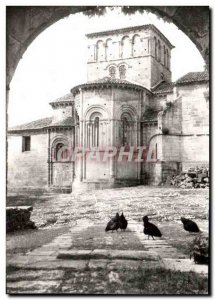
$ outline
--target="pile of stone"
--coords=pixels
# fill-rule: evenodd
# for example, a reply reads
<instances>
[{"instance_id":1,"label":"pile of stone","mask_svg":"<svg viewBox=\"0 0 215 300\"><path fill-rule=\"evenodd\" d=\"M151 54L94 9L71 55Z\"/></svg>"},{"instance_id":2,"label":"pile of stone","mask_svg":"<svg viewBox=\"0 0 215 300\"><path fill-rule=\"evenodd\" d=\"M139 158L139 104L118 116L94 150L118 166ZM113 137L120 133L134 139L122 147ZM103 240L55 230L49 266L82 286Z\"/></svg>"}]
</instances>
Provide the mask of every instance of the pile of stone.
<instances>
[{"instance_id":1,"label":"pile of stone","mask_svg":"<svg viewBox=\"0 0 215 300\"><path fill-rule=\"evenodd\" d=\"M178 175L173 175L169 182L172 185L181 188L205 188L209 187L209 169L204 167L198 167L194 168L190 168L188 171L184 171L182 172Z\"/></svg>"},{"instance_id":2,"label":"pile of stone","mask_svg":"<svg viewBox=\"0 0 215 300\"><path fill-rule=\"evenodd\" d=\"M31 215L31 211L34 209L30 206L19 206L15 207L7 207L6 210L6 230L7 232L11 232L16 230L25 229L36 229L36 227L35 223L30 220Z\"/></svg>"}]
</instances>

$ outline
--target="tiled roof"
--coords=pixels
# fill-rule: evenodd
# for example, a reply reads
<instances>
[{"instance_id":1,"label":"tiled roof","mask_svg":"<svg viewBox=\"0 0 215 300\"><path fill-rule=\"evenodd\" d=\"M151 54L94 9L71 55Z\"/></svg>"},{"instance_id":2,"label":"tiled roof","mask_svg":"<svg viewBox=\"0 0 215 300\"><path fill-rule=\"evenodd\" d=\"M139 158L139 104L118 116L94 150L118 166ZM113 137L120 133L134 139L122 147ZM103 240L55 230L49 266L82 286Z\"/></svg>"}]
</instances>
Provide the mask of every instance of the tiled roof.
<instances>
[{"instance_id":1,"label":"tiled roof","mask_svg":"<svg viewBox=\"0 0 215 300\"><path fill-rule=\"evenodd\" d=\"M74 98L72 94L70 93L69 93L65 95L59 98L58 98L55 100L49 103L52 105L58 103L73 102L74 100Z\"/></svg>"},{"instance_id":2,"label":"tiled roof","mask_svg":"<svg viewBox=\"0 0 215 300\"><path fill-rule=\"evenodd\" d=\"M72 126L74 125L74 121L72 117L69 117L65 119L60 121L55 122L54 119L51 124L46 127L49 127L61 126L63 127Z\"/></svg>"},{"instance_id":3,"label":"tiled roof","mask_svg":"<svg viewBox=\"0 0 215 300\"><path fill-rule=\"evenodd\" d=\"M161 82L158 86L155 87L157 88L153 89L153 93L156 94L168 93L172 93L174 85L174 83L170 82L166 82L165 81Z\"/></svg>"},{"instance_id":4,"label":"tiled roof","mask_svg":"<svg viewBox=\"0 0 215 300\"><path fill-rule=\"evenodd\" d=\"M9 128L8 132L15 131L20 131L29 130L42 129L46 127L51 124L52 120L52 117L48 117L50 118L45 118L34 121L13 127Z\"/></svg>"},{"instance_id":5,"label":"tiled roof","mask_svg":"<svg viewBox=\"0 0 215 300\"><path fill-rule=\"evenodd\" d=\"M90 81L86 83L78 85L71 89L71 93L77 92L76 91L80 88L84 88L99 87L103 85L107 86L110 85L115 85L125 87L129 87L137 89L146 89L145 87L140 85L136 83L129 82L129 81L116 78L106 77L104 77L104 78L93 81Z\"/></svg>"},{"instance_id":6,"label":"tiled roof","mask_svg":"<svg viewBox=\"0 0 215 300\"><path fill-rule=\"evenodd\" d=\"M69 117L63 120L57 122L56 123L52 117L48 118L45 118L41 119L28 123L9 128L8 131L9 132L14 132L30 130L39 130L52 127L65 127L72 126L74 125L72 117Z\"/></svg>"},{"instance_id":7,"label":"tiled roof","mask_svg":"<svg viewBox=\"0 0 215 300\"><path fill-rule=\"evenodd\" d=\"M159 84L154 88L152 88L152 92L155 94L172 93L175 85L189 84L199 82L205 82L209 80L209 76L207 72L190 72L178 79L175 83L171 82L166 82L164 81Z\"/></svg>"},{"instance_id":8,"label":"tiled roof","mask_svg":"<svg viewBox=\"0 0 215 300\"><path fill-rule=\"evenodd\" d=\"M208 81L209 80L209 76L208 72L204 71L205 72L190 72L180 78L176 81L176 85L183 84L191 83L200 82Z\"/></svg>"},{"instance_id":9,"label":"tiled roof","mask_svg":"<svg viewBox=\"0 0 215 300\"><path fill-rule=\"evenodd\" d=\"M130 84L134 84L126 80L117 78L112 78L107 76L107 77L102 78L97 80L87 82L87 84L102 83L115 83Z\"/></svg>"}]
</instances>

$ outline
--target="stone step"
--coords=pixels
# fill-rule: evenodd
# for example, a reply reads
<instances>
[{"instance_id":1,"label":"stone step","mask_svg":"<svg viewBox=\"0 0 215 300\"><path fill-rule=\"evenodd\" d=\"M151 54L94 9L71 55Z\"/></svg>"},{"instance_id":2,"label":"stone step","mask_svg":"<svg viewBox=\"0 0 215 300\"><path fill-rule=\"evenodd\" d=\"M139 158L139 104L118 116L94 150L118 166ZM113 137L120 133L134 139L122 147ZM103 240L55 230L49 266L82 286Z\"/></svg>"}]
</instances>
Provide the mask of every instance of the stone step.
<instances>
[{"instance_id":1,"label":"stone step","mask_svg":"<svg viewBox=\"0 0 215 300\"><path fill-rule=\"evenodd\" d=\"M72 249L74 250L65 250L59 251L59 253L57 256L58 259L74 259L78 260L89 259L113 259L134 260L141 260L154 261L159 260L159 259L158 255L154 252L153 251L147 252L149 251L118 250L94 249L96 250L76 250Z\"/></svg>"},{"instance_id":2,"label":"stone step","mask_svg":"<svg viewBox=\"0 0 215 300\"><path fill-rule=\"evenodd\" d=\"M192 271L206 276L207 274L208 276L208 265L205 265L195 264L193 260L187 259L182 259L176 258L178 259L172 258L163 258L163 262L166 269L174 270L177 271L188 272Z\"/></svg>"},{"instance_id":3,"label":"stone step","mask_svg":"<svg viewBox=\"0 0 215 300\"><path fill-rule=\"evenodd\" d=\"M26 280L27 278L29 281L38 280L36 279L43 280L50 280L61 279L63 276L65 272L62 270L25 270L21 269L8 274L7 273L6 279L7 277L7 282Z\"/></svg>"}]
</instances>

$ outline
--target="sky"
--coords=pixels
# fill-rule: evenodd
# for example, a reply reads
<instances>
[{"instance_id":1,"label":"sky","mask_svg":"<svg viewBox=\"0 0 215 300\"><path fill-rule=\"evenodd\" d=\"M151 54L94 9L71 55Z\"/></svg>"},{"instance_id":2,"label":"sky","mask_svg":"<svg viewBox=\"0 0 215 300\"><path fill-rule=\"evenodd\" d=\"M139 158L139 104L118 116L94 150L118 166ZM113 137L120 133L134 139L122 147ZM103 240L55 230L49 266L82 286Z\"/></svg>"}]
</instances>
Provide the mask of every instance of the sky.
<instances>
[{"instance_id":1,"label":"sky","mask_svg":"<svg viewBox=\"0 0 215 300\"><path fill-rule=\"evenodd\" d=\"M102 16L89 17L82 14L73 14L55 23L39 35L28 48L24 54L18 65L11 83L9 98L8 117L9 127L19 124L21 124L52 115L52 109L49 103L54 100L70 92L71 88L76 85L87 81L86 65L87 59L87 41L85 34L92 32L149 24L154 24L169 40L175 47L172 51L171 67L172 73L172 80L174 81L188 72L204 70L204 61L200 53L188 37L173 24L165 22L153 14L149 13L137 13L133 15L124 15L118 7L113 10L108 9L106 14Z\"/></svg>"}]
</instances>

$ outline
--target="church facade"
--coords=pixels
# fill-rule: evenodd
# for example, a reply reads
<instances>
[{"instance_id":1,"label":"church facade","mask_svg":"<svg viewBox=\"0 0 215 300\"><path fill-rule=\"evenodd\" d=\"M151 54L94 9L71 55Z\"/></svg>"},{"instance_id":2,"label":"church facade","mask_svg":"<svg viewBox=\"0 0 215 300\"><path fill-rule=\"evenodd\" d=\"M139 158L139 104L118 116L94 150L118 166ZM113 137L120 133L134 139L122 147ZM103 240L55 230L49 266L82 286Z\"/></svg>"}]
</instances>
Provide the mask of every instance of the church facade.
<instances>
[{"instance_id":1,"label":"church facade","mask_svg":"<svg viewBox=\"0 0 215 300\"><path fill-rule=\"evenodd\" d=\"M50 103L53 110L53 117L39 120L8 129L8 189L48 189L74 191L82 191L94 189L142 184L161 184L169 176L193 166L209 166L209 81L207 72L189 72L174 83L171 79L171 51L174 47L166 37L152 24L96 33L87 34L88 42L87 82L71 88L70 93Z\"/></svg>"}]
</instances>

